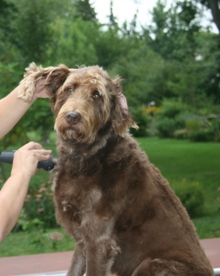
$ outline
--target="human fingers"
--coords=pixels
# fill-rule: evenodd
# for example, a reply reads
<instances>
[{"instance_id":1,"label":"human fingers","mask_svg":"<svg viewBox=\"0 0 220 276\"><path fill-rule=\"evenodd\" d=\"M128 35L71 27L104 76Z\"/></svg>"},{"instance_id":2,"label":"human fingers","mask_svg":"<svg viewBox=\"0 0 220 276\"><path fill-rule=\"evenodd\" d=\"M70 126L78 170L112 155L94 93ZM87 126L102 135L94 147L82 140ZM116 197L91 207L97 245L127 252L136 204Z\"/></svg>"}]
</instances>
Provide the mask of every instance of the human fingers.
<instances>
[{"instance_id":1,"label":"human fingers","mask_svg":"<svg viewBox=\"0 0 220 276\"><path fill-rule=\"evenodd\" d=\"M19 149L15 152L15 157L18 156L20 157L18 158L24 158L22 159L28 158L26 159L33 158L37 160L35 161L39 161L49 159L52 152L53 151L44 149L43 148L39 143L34 142L30 142L28 143Z\"/></svg>"},{"instance_id":2,"label":"human fingers","mask_svg":"<svg viewBox=\"0 0 220 276\"><path fill-rule=\"evenodd\" d=\"M47 79L41 79L37 81L34 95L37 98L47 98L51 97L49 92L47 88L46 89L45 85L47 81Z\"/></svg>"},{"instance_id":3,"label":"human fingers","mask_svg":"<svg viewBox=\"0 0 220 276\"><path fill-rule=\"evenodd\" d=\"M38 162L41 161L49 159L51 156L52 151L51 150L39 149L40 150L35 149L33 150L32 151L32 152L34 156L37 160Z\"/></svg>"},{"instance_id":4,"label":"human fingers","mask_svg":"<svg viewBox=\"0 0 220 276\"><path fill-rule=\"evenodd\" d=\"M28 143L21 147L20 149L28 150L37 149L43 149L42 145L39 144L39 143L31 141L31 142Z\"/></svg>"},{"instance_id":5,"label":"human fingers","mask_svg":"<svg viewBox=\"0 0 220 276\"><path fill-rule=\"evenodd\" d=\"M28 176L29 178L33 176L36 173L37 169L37 165L39 161L41 161L49 159L51 155L51 150L38 149L34 148L36 149L19 149L19 150L15 152L13 163L12 171L11 172L12 174L21 173L24 175Z\"/></svg>"}]
</instances>

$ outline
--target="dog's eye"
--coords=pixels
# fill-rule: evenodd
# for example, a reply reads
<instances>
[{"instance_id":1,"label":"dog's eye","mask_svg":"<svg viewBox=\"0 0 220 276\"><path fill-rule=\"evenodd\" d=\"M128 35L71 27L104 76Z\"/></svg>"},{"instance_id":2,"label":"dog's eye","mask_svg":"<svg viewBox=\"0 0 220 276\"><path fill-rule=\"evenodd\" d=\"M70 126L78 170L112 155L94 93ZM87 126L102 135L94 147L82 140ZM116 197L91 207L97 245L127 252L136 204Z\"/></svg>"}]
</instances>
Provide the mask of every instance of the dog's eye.
<instances>
[{"instance_id":1,"label":"dog's eye","mask_svg":"<svg viewBox=\"0 0 220 276\"><path fill-rule=\"evenodd\" d=\"M98 99L102 96L100 94L96 89L93 93L92 97L94 98L92 99Z\"/></svg>"},{"instance_id":2,"label":"dog's eye","mask_svg":"<svg viewBox=\"0 0 220 276\"><path fill-rule=\"evenodd\" d=\"M65 92L70 93L74 92L74 88L73 87L69 87L65 89Z\"/></svg>"}]
</instances>

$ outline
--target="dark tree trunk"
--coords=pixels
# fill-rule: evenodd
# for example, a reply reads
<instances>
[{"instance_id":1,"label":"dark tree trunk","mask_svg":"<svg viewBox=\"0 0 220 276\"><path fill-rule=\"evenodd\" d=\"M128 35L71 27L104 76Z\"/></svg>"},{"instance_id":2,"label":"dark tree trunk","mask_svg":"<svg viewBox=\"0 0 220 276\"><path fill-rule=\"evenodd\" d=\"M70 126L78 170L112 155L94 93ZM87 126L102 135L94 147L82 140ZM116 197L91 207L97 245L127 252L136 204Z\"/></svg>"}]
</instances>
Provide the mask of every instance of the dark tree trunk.
<instances>
[{"instance_id":1,"label":"dark tree trunk","mask_svg":"<svg viewBox=\"0 0 220 276\"><path fill-rule=\"evenodd\" d=\"M220 6L220 0L209 0L209 2L213 18L214 21L219 31L219 35L220 33L220 9L219 4Z\"/></svg>"}]
</instances>

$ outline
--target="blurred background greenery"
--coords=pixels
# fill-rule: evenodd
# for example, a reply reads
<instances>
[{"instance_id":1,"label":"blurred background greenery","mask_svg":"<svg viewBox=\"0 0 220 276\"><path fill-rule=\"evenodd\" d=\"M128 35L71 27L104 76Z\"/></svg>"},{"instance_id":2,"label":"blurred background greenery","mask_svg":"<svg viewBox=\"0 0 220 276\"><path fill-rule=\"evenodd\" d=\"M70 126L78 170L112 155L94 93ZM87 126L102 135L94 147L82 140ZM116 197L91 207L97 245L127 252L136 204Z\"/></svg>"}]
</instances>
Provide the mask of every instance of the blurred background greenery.
<instances>
[{"instance_id":1,"label":"blurred background greenery","mask_svg":"<svg viewBox=\"0 0 220 276\"><path fill-rule=\"evenodd\" d=\"M132 130L143 148L169 181L187 209L197 228L200 238L220 237L219 205L220 153L220 71L220 11L217 0L176 0L168 7L166 1L158 0L152 11L152 20L148 25L137 28L137 13L131 22L125 22L120 26L113 12L112 6L115 0L111 2L108 24L99 22L92 0L0 0L0 98L4 97L19 83L28 64L33 61L38 65L53 66L63 63L70 67L99 64L112 76L119 75L123 78L122 86L132 114L139 126L139 131ZM73 246L72 241L58 227L55 221L51 187L48 173L41 170L32 180L29 191L21 217L13 231L0 246L0 256L70 250ZM7 149L15 149L30 140L38 141L56 154L53 126L53 117L48 100L38 99L13 130L0 141L0 151ZM0 186L10 174L10 166L0 163ZM213 16L213 21L205 29L202 24L204 11L209 11ZM23 249L14 247L17 241L24 244ZM213 24L217 27L218 33L211 32Z\"/></svg>"}]
</instances>

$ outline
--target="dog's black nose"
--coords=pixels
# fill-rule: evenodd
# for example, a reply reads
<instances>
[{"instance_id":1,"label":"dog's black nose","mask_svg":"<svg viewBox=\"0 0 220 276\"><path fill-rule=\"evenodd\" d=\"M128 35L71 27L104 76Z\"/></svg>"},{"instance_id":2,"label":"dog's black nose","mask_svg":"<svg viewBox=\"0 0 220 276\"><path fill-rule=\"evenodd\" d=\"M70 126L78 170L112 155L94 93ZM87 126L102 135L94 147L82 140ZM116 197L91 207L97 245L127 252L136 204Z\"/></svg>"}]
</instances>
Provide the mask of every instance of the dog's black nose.
<instances>
[{"instance_id":1,"label":"dog's black nose","mask_svg":"<svg viewBox=\"0 0 220 276\"><path fill-rule=\"evenodd\" d=\"M81 120L81 116L80 113L71 111L70 111L66 113L66 120L69 124L74 125L72 124L76 124Z\"/></svg>"}]
</instances>

